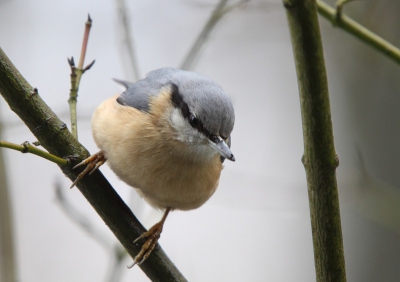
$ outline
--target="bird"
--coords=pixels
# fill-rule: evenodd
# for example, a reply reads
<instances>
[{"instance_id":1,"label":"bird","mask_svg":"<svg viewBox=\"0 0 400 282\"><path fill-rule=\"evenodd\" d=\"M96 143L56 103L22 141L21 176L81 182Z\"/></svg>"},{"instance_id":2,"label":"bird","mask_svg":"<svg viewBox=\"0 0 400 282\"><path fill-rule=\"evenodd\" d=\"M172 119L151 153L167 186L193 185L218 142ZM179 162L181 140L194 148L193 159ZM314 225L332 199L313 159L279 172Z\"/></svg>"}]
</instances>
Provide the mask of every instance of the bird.
<instances>
[{"instance_id":1,"label":"bird","mask_svg":"<svg viewBox=\"0 0 400 282\"><path fill-rule=\"evenodd\" d=\"M85 159L74 167L86 166L73 183L71 188L87 174L96 170L107 161L112 171L123 181L134 188L141 197L153 207L164 211L162 219L133 242L146 239L140 251L129 268L143 263L150 255L160 237L165 221L170 211L177 210L185 211L199 208L212 196L218 187L224 160L236 161L231 149L231 134L234 126L235 116L232 101L220 86L211 78L195 72L171 68L161 68L148 73L146 77L134 83L119 81L126 89L122 94L113 96L103 102L95 109L91 122L93 139L99 148L99 152Z\"/></svg>"}]
</instances>

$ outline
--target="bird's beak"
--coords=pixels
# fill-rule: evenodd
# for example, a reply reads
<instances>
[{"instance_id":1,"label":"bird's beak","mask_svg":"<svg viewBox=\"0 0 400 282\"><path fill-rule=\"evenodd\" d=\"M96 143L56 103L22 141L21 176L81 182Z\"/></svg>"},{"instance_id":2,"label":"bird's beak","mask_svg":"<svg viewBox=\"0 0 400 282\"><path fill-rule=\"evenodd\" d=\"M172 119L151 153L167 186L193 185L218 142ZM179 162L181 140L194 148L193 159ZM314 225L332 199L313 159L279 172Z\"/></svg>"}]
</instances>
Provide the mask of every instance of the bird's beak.
<instances>
[{"instance_id":1,"label":"bird's beak","mask_svg":"<svg viewBox=\"0 0 400 282\"><path fill-rule=\"evenodd\" d=\"M220 139L216 142L212 142L214 141L209 140L211 147L212 147L223 157L229 160L234 161L235 161L235 157L226 143L226 142L221 139Z\"/></svg>"}]
</instances>

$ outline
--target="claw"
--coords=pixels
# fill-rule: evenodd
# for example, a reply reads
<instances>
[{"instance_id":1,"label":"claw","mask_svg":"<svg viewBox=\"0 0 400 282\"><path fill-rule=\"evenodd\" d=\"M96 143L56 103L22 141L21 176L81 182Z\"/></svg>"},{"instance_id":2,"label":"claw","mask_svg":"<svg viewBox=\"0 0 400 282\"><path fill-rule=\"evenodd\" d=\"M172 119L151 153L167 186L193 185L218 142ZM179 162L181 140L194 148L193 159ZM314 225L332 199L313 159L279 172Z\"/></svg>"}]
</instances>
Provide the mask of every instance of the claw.
<instances>
[{"instance_id":1,"label":"claw","mask_svg":"<svg viewBox=\"0 0 400 282\"><path fill-rule=\"evenodd\" d=\"M85 159L81 162L73 167L73 169L75 169L80 166L87 165L85 169L80 173L72 184L70 188L73 188L85 175L89 173L89 175L93 173L95 171L102 165L107 161L105 160L107 160L102 151L92 155Z\"/></svg>"},{"instance_id":2,"label":"claw","mask_svg":"<svg viewBox=\"0 0 400 282\"><path fill-rule=\"evenodd\" d=\"M90 175L95 171L102 165L106 162L106 159L104 158L100 160L96 163L96 164L94 168L90 171L89 175Z\"/></svg>"},{"instance_id":3,"label":"claw","mask_svg":"<svg viewBox=\"0 0 400 282\"><path fill-rule=\"evenodd\" d=\"M150 255L152 251L155 247L162 232L164 223L168 214L171 208L167 208L161 220L147 231L145 232L140 236L133 241L133 243L135 243L141 239L146 238L147 238L146 242L142 245L142 247L140 251L135 257L133 263L127 266L129 269L136 265L141 265Z\"/></svg>"},{"instance_id":4,"label":"claw","mask_svg":"<svg viewBox=\"0 0 400 282\"><path fill-rule=\"evenodd\" d=\"M148 258L152 251L155 247L161 234L163 226L163 223L158 223L152 227L149 231L145 232L139 237L134 241L134 243L143 238L148 238L144 244L143 244L140 252L136 255L134 260L136 264L140 265L142 263Z\"/></svg>"}]
</instances>

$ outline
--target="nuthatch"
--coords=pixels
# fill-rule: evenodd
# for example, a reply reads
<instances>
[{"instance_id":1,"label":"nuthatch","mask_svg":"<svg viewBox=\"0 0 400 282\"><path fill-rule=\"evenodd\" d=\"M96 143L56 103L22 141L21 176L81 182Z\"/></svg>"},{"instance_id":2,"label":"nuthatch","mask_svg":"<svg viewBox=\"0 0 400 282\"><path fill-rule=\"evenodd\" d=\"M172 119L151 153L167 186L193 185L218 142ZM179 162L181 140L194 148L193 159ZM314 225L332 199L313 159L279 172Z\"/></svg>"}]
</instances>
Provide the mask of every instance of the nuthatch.
<instances>
[{"instance_id":1,"label":"nuthatch","mask_svg":"<svg viewBox=\"0 0 400 282\"><path fill-rule=\"evenodd\" d=\"M208 77L192 72L169 68L162 68L149 73L145 79L140 80L133 84L122 82L127 88L121 95L112 97L103 102L95 111L92 118L92 135L100 151L75 166L88 165L72 186L90 171L94 171L106 161L119 178L134 188L153 207L165 210L163 219L133 242L143 238L147 240L131 266L142 263L150 254L159 239L165 220L170 210L191 210L201 206L213 195L218 185L224 159L236 161L230 149L230 137L234 124L234 111L231 101L219 85Z\"/></svg>"}]
</instances>

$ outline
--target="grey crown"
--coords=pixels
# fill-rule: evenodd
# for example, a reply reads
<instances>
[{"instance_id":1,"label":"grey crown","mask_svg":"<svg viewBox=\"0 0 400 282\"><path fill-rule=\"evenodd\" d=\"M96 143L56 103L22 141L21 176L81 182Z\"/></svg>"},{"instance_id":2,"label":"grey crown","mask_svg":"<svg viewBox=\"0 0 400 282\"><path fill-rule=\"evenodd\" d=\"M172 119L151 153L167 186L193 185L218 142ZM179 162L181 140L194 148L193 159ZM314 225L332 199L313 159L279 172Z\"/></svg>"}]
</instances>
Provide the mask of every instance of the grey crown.
<instances>
[{"instance_id":1,"label":"grey crown","mask_svg":"<svg viewBox=\"0 0 400 282\"><path fill-rule=\"evenodd\" d=\"M127 87L126 91L121 94L117 100L120 104L133 107L144 112L149 112L149 97L159 95L161 89L169 85L174 84L178 87L179 92L182 97L184 102L188 105L190 112L197 117L211 134L227 137L229 137L233 129L235 117L232 102L219 85L209 78L203 75L193 72L170 68L162 68L149 72L146 78L140 80L132 84L121 81L116 81Z\"/></svg>"}]
</instances>

